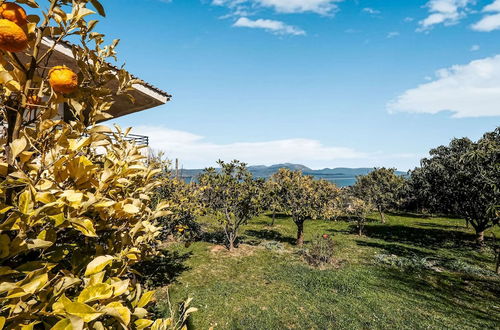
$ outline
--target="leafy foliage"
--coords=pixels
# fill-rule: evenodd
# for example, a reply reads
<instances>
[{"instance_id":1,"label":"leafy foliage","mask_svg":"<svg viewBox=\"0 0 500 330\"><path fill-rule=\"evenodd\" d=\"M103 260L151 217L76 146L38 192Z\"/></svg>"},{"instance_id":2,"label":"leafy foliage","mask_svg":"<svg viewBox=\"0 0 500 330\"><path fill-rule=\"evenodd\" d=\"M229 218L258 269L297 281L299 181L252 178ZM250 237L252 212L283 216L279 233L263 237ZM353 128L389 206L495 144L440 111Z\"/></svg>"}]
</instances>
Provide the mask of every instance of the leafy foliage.
<instances>
[{"instance_id":1,"label":"leafy foliage","mask_svg":"<svg viewBox=\"0 0 500 330\"><path fill-rule=\"evenodd\" d=\"M361 236L363 232L368 214L374 208L370 204L359 198L358 198L347 192L344 192L341 199L341 205L340 207L341 211L348 219L356 221L358 231L358 235Z\"/></svg>"},{"instance_id":2,"label":"leafy foliage","mask_svg":"<svg viewBox=\"0 0 500 330\"><path fill-rule=\"evenodd\" d=\"M260 181L254 181L245 164L235 160L229 163L220 160L218 163L221 167L219 172L214 168L208 168L200 175L199 182L201 189L201 197L205 206L215 214L219 222L223 224L229 250L233 250L240 226L245 223L252 217L258 214L261 210L261 205L260 201L261 193L261 186Z\"/></svg>"},{"instance_id":3,"label":"leafy foliage","mask_svg":"<svg viewBox=\"0 0 500 330\"><path fill-rule=\"evenodd\" d=\"M411 174L410 184L412 196L415 200L415 204L421 205L435 212L455 215L465 218L476 230L478 244L482 244L485 230L498 224L500 220L500 213L498 207L500 203L500 127L494 131L486 134L476 142L466 138L452 140L448 146L441 146L430 151L430 157L422 160L421 167L414 170Z\"/></svg>"},{"instance_id":4,"label":"leafy foliage","mask_svg":"<svg viewBox=\"0 0 500 330\"><path fill-rule=\"evenodd\" d=\"M162 232L162 238L172 235L183 238L188 241L192 241L201 235L201 229L199 224L197 223L196 218L204 214L205 210L202 205L200 196L201 192L198 186L193 183L188 183L176 178L170 178L169 172L167 172L168 177L158 189L155 197L158 202L164 202L168 204L170 213L158 219L159 224Z\"/></svg>"},{"instance_id":5,"label":"leafy foliage","mask_svg":"<svg viewBox=\"0 0 500 330\"><path fill-rule=\"evenodd\" d=\"M299 171L292 171L282 168L269 179L277 187L279 187L277 194L279 197L279 207L281 211L291 216L297 227L297 245L301 246L304 241L304 222L308 219L316 219L323 216L326 218L332 217L335 213L335 201L339 194L338 188L334 185L326 181L322 180L315 181L311 176L305 176Z\"/></svg>"},{"instance_id":6,"label":"leafy foliage","mask_svg":"<svg viewBox=\"0 0 500 330\"><path fill-rule=\"evenodd\" d=\"M385 222L385 217L384 212L389 208L398 206L401 198L404 185L404 178L396 174L394 169L378 168L366 175L358 177L356 183L353 187L354 195L375 206L379 212L382 222Z\"/></svg>"},{"instance_id":7,"label":"leafy foliage","mask_svg":"<svg viewBox=\"0 0 500 330\"><path fill-rule=\"evenodd\" d=\"M87 5L92 4L101 15L104 11L98 0L51 0L48 10L28 17L27 33L31 47L22 54L0 51L0 118L7 131L0 136L0 286L1 324L10 329L15 328L31 329L35 326L57 329L109 328L154 329L171 329L180 327L174 319L150 320L146 308L153 298L154 291L143 292L139 283L140 277L133 269L134 265L153 256L160 232L154 219L168 214L167 205L161 202L151 209L151 200L160 181L157 176L160 171L147 163L139 147L123 139L129 131L113 130L95 123L109 117L107 112L118 94L126 94L135 82L127 72L110 66L106 59L115 57L116 42L108 46L103 45L103 35L92 31L98 21L86 21L86 17L94 13ZM72 48L78 69L78 89L69 94L56 93L48 83L44 64L54 51L54 46L42 52L42 37L51 38L56 45L69 36L80 38L80 45ZM66 122L59 117L59 109L64 105L73 113L75 120ZM38 9L35 0L15 1ZM188 309L185 316L194 310Z\"/></svg>"}]
</instances>

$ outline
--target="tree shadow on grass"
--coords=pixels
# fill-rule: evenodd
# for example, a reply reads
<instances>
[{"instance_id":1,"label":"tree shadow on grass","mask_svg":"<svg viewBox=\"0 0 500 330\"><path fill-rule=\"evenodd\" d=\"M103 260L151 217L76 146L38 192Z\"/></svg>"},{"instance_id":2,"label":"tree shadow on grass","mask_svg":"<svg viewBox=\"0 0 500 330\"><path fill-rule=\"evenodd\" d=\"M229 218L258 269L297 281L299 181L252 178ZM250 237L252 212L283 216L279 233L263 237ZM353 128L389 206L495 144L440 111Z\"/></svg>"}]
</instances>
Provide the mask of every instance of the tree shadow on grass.
<instances>
[{"instance_id":1,"label":"tree shadow on grass","mask_svg":"<svg viewBox=\"0 0 500 330\"><path fill-rule=\"evenodd\" d=\"M496 311L494 306L500 304L500 281L476 277L469 277L465 278L451 274L417 270L408 270L402 271L397 269L385 268L382 281L374 285L377 290L396 292L405 292L405 296L416 306L420 305L424 302L431 305L438 313L453 315L462 320L464 328L484 328L500 322L500 314ZM477 319L485 321L483 326L477 323Z\"/></svg>"},{"instance_id":2,"label":"tree shadow on grass","mask_svg":"<svg viewBox=\"0 0 500 330\"><path fill-rule=\"evenodd\" d=\"M283 243L295 244L295 239L291 237L284 236L279 232L275 230L272 230L265 229L261 230L246 230L244 234L248 236L256 238L260 240L268 240L277 241Z\"/></svg>"},{"instance_id":3,"label":"tree shadow on grass","mask_svg":"<svg viewBox=\"0 0 500 330\"><path fill-rule=\"evenodd\" d=\"M457 225L435 224L437 223L426 223L420 222L414 224L419 226L426 227L435 228L454 229L458 229L463 228L461 229L466 229L465 226Z\"/></svg>"},{"instance_id":4,"label":"tree shadow on grass","mask_svg":"<svg viewBox=\"0 0 500 330\"><path fill-rule=\"evenodd\" d=\"M364 232L366 236L373 238L381 239L390 242L395 242L433 249L448 247L475 247L474 239L474 235L460 231L439 229L435 228L418 228L400 225L375 225L367 224L365 227Z\"/></svg>"},{"instance_id":5,"label":"tree shadow on grass","mask_svg":"<svg viewBox=\"0 0 500 330\"><path fill-rule=\"evenodd\" d=\"M382 243L370 242L359 240L355 240L356 244L360 246L376 248L380 249L384 251L388 254L390 254L402 257L416 257L423 258L436 257L436 253L424 252L419 249L403 246L397 243Z\"/></svg>"},{"instance_id":6,"label":"tree shadow on grass","mask_svg":"<svg viewBox=\"0 0 500 330\"><path fill-rule=\"evenodd\" d=\"M422 219L431 219L432 217L431 215L427 215L423 214L409 212L405 212L389 211L391 212L386 212L387 215L401 217L409 218Z\"/></svg>"},{"instance_id":7,"label":"tree shadow on grass","mask_svg":"<svg viewBox=\"0 0 500 330\"><path fill-rule=\"evenodd\" d=\"M180 274L190 269L189 267L185 265L185 261L191 257L192 252L184 253L180 253L176 251L172 252L167 250L162 250L159 255L149 260L146 260L135 265L133 268L141 274L141 283L145 285L148 288L156 288L168 285L174 283Z\"/></svg>"}]
</instances>

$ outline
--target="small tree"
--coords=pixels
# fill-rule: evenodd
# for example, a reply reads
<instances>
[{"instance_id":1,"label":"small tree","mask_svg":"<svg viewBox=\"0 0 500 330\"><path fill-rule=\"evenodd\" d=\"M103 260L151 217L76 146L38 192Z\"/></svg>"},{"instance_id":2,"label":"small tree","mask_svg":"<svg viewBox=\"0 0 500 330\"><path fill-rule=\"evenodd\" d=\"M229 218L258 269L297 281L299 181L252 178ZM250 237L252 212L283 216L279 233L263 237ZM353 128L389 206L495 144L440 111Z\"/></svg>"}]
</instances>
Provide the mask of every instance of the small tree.
<instances>
[{"instance_id":1,"label":"small tree","mask_svg":"<svg viewBox=\"0 0 500 330\"><path fill-rule=\"evenodd\" d=\"M264 207L272 212L272 219L271 226L275 226L276 213L280 210L281 202L281 192L280 194L281 189L280 182L274 181L272 176L270 179L266 180L263 186L262 192L263 196L262 197L263 207Z\"/></svg>"},{"instance_id":2,"label":"small tree","mask_svg":"<svg viewBox=\"0 0 500 330\"><path fill-rule=\"evenodd\" d=\"M283 168L274 173L271 179L280 185L280 209L291 217L297 227L297 235L296 244L301 247L304 242L304 222L308 219L313 219L319 216L321 213L318 203L316 187L312 176L305 176L299 171L292 171Z\"/></svg>"},{"instance_id":3,"label":"small tree","mask_svg":"<svg viewBox=\"0 0 500 330\"><path fill-rule=\"evenodd\" d=\"M213 168L206 168L199 178L199 184L201 188L201 198L205 206L214 213L219 221L223 226L227 241L227 246L230 251L234 249L239 229L245 223L260 212L260 187L257 182L253 179L245 164L235 160L229 163L219 160L220 171Z\"/></svg>"},{"instance_id":4,"label":"small tree","mask_svg":"<svg viewBox=\"0 0 500 330\"><path fill-rule=\"evenodd\" d=\"M370 204L363 200L354 196L349 193L345 192L341 199L341 208L343 213L350 219L356 221L356 225L358 230L358 235L362 237L364 229L368 213L372 210L372 206Z\"/></svg>"},{"instance_id":5,"label":"small tree","mask_svg":"<svg viewBox=\"0 0 500 330\"><path fill-rule=\"evenodd\" d=\"M358 177L353 189L355 196L364 200L368 203L374 205L379 213L382 223L385 223L385 217L384 213L387 209L398 205L404 185L404 178L396 174L395 169L377 168L375 170L366 175Z\"/></svg>"}]
</instances>

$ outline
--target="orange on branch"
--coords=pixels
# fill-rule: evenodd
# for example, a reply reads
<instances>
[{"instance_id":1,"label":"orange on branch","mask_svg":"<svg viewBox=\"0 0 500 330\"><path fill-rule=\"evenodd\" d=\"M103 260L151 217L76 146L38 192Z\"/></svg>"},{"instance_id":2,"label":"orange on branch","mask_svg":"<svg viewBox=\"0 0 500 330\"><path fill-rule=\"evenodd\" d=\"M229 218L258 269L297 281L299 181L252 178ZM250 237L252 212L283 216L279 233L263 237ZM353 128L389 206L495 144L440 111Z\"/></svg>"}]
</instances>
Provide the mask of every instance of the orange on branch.
<instances>
[{"instance_id":1,"label":"orange on branch","mask_svg":"<svg viewBox=\"0 0 500 330\"><path fill-rule=\"evenodd\" d=\"M0 19L0 49L5 51L16 52L20 52L24 50L28 47L28 38L25 32L18 25L11 21L6 19Z\"/></svg>"},{"instance_id":2,"label":"orange on branch","mask_svg":"<svg viewBox=\"0 0 500 330\"><path fill-rule=\"evenodd\" d=\"M20 6L14 3L10 2L7 2L0 5L0 16L1 18L9 20L15 23L20 26L27 24L27 15L24 9Z\"/></svg>"},{"instance_id":3,"label":"orange on branch","mask_svg":"<svg viewBox=\"0 0 500 330\"><path fill-rule=\"evenodd\" d=\"M78 86L78 78L76 74L72 70L65 66L55 66L50 70L49 75L49 82L53 90L60 93L70 93L76 90Z\"/></svg>"}]
</instances>

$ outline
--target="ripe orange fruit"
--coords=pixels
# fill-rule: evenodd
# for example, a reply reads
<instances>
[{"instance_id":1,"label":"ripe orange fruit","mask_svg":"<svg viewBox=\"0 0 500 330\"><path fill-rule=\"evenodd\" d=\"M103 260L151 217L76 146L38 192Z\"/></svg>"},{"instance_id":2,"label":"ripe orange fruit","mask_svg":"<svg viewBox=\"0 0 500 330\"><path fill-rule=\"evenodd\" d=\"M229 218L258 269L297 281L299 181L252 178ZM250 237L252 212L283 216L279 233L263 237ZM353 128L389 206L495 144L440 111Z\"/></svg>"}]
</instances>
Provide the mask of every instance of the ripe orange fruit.
<instances>
[{"instance_id":1,"label":"ripe orange fruit","mask_svg":"<svg viewBox=\"0 0 500 330\"><path fill-rule=\"evenodd\" d=\"M54 66L49 72L49 82L53 90L60 93L70 93L76 90L78 86L78 78L76 74L72 70L65 66Z\"/></svg>"},{"instance_id":2,"label":"ripe orange fruit","mask_svg":"<svg viewBox=\"0 0 500 330\"><path fill-rule=\"evenodd\" d=\"M1 18L9 20L15 23L20 26L27 24L27 15L24 9L20 6L14 3L8 2L4 2L0 7L0 16Z\"/></svg>"},{"instance_id":3,"label":"ripe orange fruit","mask_svg":"<svg viewBox=\"0 0 500 330\"><path fill-rule=\"evenodd\" d=\"M14 52L20 52L24 50L28 47L28 39L26 33L18 25L11 21L6 19L0 19L0 49L7 51Z\"/></svg>"}]
</instances>

